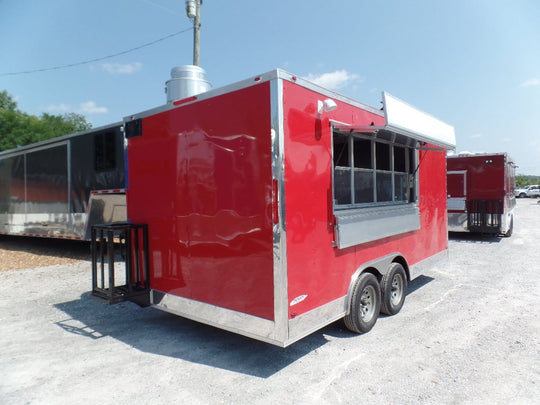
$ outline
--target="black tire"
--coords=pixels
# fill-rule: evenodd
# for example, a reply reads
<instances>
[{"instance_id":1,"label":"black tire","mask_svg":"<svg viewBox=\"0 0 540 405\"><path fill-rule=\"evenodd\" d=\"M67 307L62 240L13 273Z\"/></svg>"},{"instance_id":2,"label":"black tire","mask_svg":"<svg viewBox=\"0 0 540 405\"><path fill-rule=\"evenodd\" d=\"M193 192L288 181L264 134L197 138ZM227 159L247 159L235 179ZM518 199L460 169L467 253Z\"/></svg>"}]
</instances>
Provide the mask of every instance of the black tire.
<instances>
[{"instance_id":1,"label":"black tire","mask_svg":"<svg viewBox=\"0 0 540 405\"><path fill-rule=\"evenodd\" d=\"M363 273L357 279L354 284L350 300L350 307L349 314L344 317L344 321L347 328L353 332L360 333L365 333L372 329L376 322L380 311L381 299L380 287L376 278L373 274L367 273Z\"/></svg>"},{"instance_id":2,"label":"black tire","mask_svg":"<svg viewBox=\"0 0 540 405\"><path fill-rule=\"evenodd\" d=\"M406 273L402 265L398 263L392 263L388 272L383 277L381 283L381 293L382 297L381 312L390 315L394 315L398 313L404 304L407 292L407 278Z\"/></svg>"},{"instance_id":3,"label":"black tire","mask_svg":"<svg viewBox=\"0 0 540 405\"><path fill-rule=\"evenodd\" d=\"M528 196L527 195L526 193L520 193L518 197L520 198L524 198Z\"/></svg>"}]
</instances>

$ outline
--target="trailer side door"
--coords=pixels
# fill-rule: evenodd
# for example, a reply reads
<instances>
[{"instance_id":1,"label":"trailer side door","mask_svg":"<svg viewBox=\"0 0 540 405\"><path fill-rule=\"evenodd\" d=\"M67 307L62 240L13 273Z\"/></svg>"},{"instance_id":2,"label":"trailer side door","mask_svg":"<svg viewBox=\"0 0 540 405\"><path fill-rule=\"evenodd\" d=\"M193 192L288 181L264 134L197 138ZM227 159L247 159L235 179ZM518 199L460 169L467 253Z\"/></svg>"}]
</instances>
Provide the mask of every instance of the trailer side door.
<instances>
[{"instance_id":1,"label":"trailer side door","mask_svg":"<svg viewBox=\"0 0 540 405\"><path fill-rule=\"evenodd\" d=\"M466 170L462 171L447 171L447 193L448 197L447 202L447 207L448 211L460 211L464 212L466 205L466 177L467 171Z\"/></svg>"}]
</instances>

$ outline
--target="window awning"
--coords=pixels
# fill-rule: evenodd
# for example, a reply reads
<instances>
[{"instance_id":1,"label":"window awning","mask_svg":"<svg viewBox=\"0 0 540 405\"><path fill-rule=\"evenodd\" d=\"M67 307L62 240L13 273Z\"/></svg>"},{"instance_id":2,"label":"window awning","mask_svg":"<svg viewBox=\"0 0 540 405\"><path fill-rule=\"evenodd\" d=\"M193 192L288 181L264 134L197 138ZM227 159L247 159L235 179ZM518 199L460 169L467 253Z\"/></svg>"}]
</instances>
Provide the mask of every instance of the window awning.
<instances>
[{"instance_id":1,"label":"window awning","mask_svg":"<svg viewBox=\"0 0 540 405\"><path fill-rule=\"evenodd\" d=\"M333 123L334 128L342 132L351 133L373 134L387 139L393 137L395 142L404 144L406 145L410 143L406 138L431 144L446 149L455 149L456 144L454 128L451 126L415 108L383 91L383 106L385 121L385 126L353 126L342 123Z\"/></svg>"}]
</instances>

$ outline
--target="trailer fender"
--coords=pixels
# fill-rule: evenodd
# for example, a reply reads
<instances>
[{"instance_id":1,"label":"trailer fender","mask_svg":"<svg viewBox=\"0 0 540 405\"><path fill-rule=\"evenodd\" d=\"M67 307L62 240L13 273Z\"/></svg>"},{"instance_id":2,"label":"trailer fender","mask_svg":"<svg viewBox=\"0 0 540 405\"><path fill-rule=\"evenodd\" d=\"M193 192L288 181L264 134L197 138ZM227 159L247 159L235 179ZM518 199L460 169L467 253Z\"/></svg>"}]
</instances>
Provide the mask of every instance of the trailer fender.
<instances>
[{"instance_id":1,"label":"trailer fender","mask_svg":"<svg viewBox=\"0 0 540 405\"><path fill-rule=\"evenodd\" d=\"M514 222L513 217L513 211L510 213L509 213L505 222L505 229L503 233L502 231L502 235L505 237L511 237L513 233Z\"/></svg>"}]
</instances>

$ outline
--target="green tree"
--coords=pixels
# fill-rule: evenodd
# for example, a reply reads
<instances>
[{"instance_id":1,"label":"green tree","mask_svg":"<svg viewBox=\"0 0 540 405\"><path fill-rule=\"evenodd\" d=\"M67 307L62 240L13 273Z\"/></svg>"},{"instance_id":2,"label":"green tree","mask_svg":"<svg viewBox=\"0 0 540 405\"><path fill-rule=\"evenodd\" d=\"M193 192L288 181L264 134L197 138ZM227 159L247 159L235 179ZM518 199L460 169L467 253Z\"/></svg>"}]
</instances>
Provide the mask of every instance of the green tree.
<instances>
[{"instance_id":1,"label":"green tree","mask_svg":"<svg viewBox=\"0 0 540 405\"><path fill-rule=\"evenodd\" d=\"M17 106L16 102L13 100L12 96L7 93L6 91L2 91L1 93L0 91L0 109L11 110L15 110Z\"/></svg>"},{"instance_id":2,"label":"green tree","mask_svg":"<svg viewBox=\"0 0 540 405\"><path fill-rule=\"evenodd\" d=\"M78 114L72 113L61 115L56 115L44 113L39 117L27 114L17 109L17 104L6 90L0 93L0 151L68 134L90 129L92 127L91 123L87 122L84 116Z\"/></svg>"},{"instance_id":3,"label":"green tree","mask_svg":"<svg viewBox=\"0 0 540 405\"><path fill-rule=\"evenodd\" d=\"M521 187L523 187L529 185L533 185L540 184L540 176L528 175L518 174L515 176L516 182L516 188Z\"/></svg>"}]
</instances>

